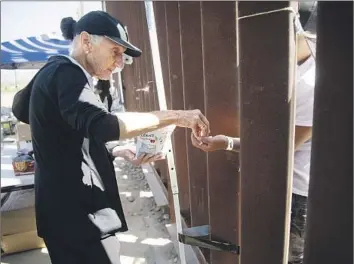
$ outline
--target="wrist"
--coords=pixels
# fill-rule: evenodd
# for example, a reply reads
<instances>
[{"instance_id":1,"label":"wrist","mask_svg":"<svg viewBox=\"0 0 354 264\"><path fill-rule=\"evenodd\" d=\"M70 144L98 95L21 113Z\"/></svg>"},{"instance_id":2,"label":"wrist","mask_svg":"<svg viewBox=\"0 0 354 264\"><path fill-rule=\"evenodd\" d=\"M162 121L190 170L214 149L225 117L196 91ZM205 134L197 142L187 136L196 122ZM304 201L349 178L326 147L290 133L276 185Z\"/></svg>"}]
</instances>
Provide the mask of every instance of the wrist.
<instances>
[{"instance_id":1,"label":"wrist","mask_svg":"<svg viewBox=\"0 0 354 264\"><path fill-rule=\"evenodd\" d=\"M164 111L160 111L152 112L159 120L159 124L166 125L172 125L174 124L178 126L181 120L180 118L181 114L182 111L178 110L168 110Z\"/></svg>"},{"instance_id":2,"label":"wrist","mask_svg":"<svg viewBox=\"0 0 354 264\"><path fill-rule=\"evenodd\" d=\"M234 143L233 138L226 136L225 137L225 150L230 151L232 151L234 146Z\"/></svg>"},{"instance_id":3,"label":"wrist","mask_svg":"<svg viewBox=\"0 0 354 264\"><path fill-rule=\"evenodd\" d=\"M115 157L123 157L125 153L124 154L124 150L119 147L121 146L117 146L113 148L111 152L111 154Z\"/></svg>"},{"instance_id":4,"label":"wrist","mask_svg":"<svg viewBox=\"0 0 354 264\"><path fill-rule=\"evenodd\" d=\"M182 111L180 110L175 110L174 113L175 118L174 120L174 124L177 126L182 126L182 123L183 121L181 117L182 117Z\"/></svg>"}]
</instances>

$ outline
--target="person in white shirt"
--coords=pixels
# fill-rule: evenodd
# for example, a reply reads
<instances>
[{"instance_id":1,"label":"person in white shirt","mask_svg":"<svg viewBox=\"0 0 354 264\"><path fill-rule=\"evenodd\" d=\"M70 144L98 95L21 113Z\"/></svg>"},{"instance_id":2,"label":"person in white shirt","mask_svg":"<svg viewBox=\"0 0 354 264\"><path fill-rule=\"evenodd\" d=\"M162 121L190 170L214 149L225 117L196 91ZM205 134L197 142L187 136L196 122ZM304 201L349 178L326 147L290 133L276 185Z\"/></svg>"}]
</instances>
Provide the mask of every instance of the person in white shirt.
<instances>
[{"instance_id":1,"label":"person in white shirt","mask_svg":"<svg viewBox=\"0 0 354 264\"><path fill-rule=\"evenodd\" d=\"M303 256L307 207L307 200L309 184L311 153L311 143L313 116L314 88L315 84L315 49L317 6L317 2L305 2L300 4L299 12L300 14L300 19L296 21L297 41L297 63L296 86L296 98L295 139L294 168L293 173L293 184L291 214L291 224L289 254L289 263L294 264L299 264L303 263ZM220 135L205 137L200 140L191 135L192 144L196 147L207 152L221 150L240 151L240 138L232 138L224 135Z\"/></svg>"}]
</instances>

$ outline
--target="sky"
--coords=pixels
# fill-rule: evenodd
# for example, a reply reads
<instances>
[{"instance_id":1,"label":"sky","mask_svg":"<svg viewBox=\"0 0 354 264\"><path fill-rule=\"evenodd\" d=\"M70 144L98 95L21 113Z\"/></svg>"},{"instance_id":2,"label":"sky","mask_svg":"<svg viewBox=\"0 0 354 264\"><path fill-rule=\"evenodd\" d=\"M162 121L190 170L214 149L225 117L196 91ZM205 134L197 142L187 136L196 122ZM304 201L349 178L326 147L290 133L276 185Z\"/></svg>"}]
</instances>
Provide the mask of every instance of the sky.
<instances>
[{"instance_id":1,"label":"sky","mask_svg":"<svg viewBox=\"0 0 354 264\"><path fill-rule=\"evenodd\" d=\"M70 16L77 20L80 16L80 1L1 1L1 42L25 37L57 32L61 36L60 27L61 18ZM102 1L82 1L83 13L86 13L93 10L102 10ZM14 82L15 76L13 71L5 70L1 70L1 83ZM35 71L29 70L17 70L16 72L19 83L20 82L25 79L31 78L35 73Z\"/></svg>"}]
</instances>

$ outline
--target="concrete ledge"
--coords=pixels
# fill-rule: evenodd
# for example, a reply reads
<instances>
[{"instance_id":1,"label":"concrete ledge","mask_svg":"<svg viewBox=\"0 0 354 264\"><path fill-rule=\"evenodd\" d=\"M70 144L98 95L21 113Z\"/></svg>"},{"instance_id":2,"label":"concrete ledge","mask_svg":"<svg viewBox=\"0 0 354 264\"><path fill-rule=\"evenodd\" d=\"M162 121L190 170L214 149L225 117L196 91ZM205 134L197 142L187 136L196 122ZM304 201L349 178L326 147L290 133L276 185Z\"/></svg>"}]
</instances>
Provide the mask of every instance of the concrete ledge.
<instances>
[{"instance_id":1,"label":"concrete ledge","mask_svg":"<svg viewBox=\"0 0 354 264\"><path fill-rule=\"evenodd\" d=\"M157 206L161 207L165 206L169 206L167 190L162 182L160 177L153 166L149 164L146 164L142 166L143 171L151 190L154 196ZM207 263L202 253L198 247L193 247L189 245L184 245L185 249L186 259L186 264L207 264ZM175 223L171 224L166 224L166 228L174 245L176 253L179 255L179 250L176 227ZM157 259L159 255L153 247L149 252L147 252L146 256L149 260L148 264L153 263L159 264L160 259ZM182 216L182 224L183 228L187 228L187 226ZM156 258L155 262L150 262L155 258Z\"/></svg>"},{"instance_id":2,"label":"concrete ledge","mask_svg":"<svg viewBox=\"0 0 354 264\"><path fill-rule=\"evenodd\" d=\"M163 183L162 182L160 177L152 165L148 164L143 164L142 167L143 172L151 190L154 196L155 201L157 206L160 207L167 206L169 205L168 200L168 196L167 191Z\"/></svg>"},{"instance_id":3,"label":"concrete ledge","mask_svg":"<svg viewBox=\"0 0 354 264\"><path fill-rule=\"evenodd\" d=\"M186 263L189 264L207 264L207 263L199 248L197 247L193 247L189 245L184 245L186 258ZM176 224L167 224L166 227L168 231L172 241L173 241L177 254L179 254L179 242L177 238L177 235ZM184 224L183 222L182 220L182 224Z\"/></svg>"}]
</instances>

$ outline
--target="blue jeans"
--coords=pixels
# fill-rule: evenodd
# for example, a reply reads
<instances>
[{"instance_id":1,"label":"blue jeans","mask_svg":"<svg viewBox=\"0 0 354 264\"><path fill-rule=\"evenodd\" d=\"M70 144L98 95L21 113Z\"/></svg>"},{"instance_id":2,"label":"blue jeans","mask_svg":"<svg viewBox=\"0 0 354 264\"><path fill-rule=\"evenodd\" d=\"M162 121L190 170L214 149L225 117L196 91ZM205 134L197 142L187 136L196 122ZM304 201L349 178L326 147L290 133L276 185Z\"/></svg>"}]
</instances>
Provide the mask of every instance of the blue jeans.
<instances>
[{"instance_id":1,"label":"blue jeans","mask_svg":"<svg viewBox=\"0 0 354 264\"><path fill-rule=\"evenodd\" d=\"M295 194L292 194L291 217L290 237L289 250L289 257L288 264L302 264L303 262L304 245L305 239L305 230L307 211L307 197Z\"/></svg>"}]
</instances>

